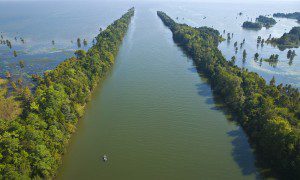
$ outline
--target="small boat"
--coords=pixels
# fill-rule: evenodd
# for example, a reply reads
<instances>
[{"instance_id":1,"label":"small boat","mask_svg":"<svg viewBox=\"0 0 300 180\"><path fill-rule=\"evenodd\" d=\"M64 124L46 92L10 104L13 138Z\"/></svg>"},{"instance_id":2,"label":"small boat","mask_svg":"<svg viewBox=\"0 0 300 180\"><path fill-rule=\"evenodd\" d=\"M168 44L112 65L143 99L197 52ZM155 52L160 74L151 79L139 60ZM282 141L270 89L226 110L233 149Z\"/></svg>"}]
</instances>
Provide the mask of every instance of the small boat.
<instances>
[{"instance_id":1,"label":"small boat","mask_svg":"<svg viewBox=\"0 0 300 180\"><path fill-rule=\"evenodd\" d=\"M105 154L102 158L102 159L104 162L108 161L108 158Z\"/></svg>"}]
</instances>

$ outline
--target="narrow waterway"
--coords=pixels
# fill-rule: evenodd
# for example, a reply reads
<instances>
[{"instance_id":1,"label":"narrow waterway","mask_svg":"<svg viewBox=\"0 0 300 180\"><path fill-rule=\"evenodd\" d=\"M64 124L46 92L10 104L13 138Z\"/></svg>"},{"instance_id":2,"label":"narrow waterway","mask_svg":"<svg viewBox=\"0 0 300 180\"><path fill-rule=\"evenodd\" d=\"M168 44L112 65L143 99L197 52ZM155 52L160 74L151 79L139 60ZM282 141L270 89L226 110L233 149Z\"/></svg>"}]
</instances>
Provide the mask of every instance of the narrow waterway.
<instances>
[{"instance_id":1,"label":"narrow waterway","mask_svg":"<svg viewBox=\"0 0 300 180\"><path fill-rule=\"evenodd\" d=\"M131 23L130 28L124 40L112 71L92 98L85 116L81 121L64 158L62 167L57 179L173 179L239 179L243 178L254 179L259 177L255 167L254 156L244 133L234 122L230 122L222 110L215 104L210 87L203 78L199 77L191 60L174 44L171 33L162 23L156 15L156 9L137 7L135 16ZM104 154L108 155L109 161L104 163L101 158Z\"/></svg>"}]
</instances>

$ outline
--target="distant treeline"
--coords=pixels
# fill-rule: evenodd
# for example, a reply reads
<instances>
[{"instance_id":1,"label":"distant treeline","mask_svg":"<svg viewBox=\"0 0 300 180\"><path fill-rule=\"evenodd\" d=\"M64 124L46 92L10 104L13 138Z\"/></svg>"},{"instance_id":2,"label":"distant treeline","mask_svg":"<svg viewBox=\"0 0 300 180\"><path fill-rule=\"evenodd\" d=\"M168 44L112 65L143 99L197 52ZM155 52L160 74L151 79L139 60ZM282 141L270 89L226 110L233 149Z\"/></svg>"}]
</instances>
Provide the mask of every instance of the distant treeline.
<instances>
[{"instance_id":1,"label":"distant treeline","mask_svg":"<svg viewBox=\"0 0 300 180\"><path fill-rule=\"evenodd\" d=\"M288 33L284 33L280 38L272 38L268 40L267 39L267 43L270 43L275 45L278 46L279 49L283 50L287 48L296 48L300 46L300 26L296 27L293 27Z\"/></svg>"},{"instance_id":2,"label":"distant treeline","mask_svg":"<svg viewBox=\"0 0 300 180\"><path fill-rule=\"evenodd\" d=\"M172 31L174 40L186 53L192 57L199 71L205 74L210 80L214 93L220 96L229 109L235 114L240 124L248 135L256 152L262 162L266 163L268 168L279 174L281 178L292 179L300 179L300 123L300 95L298 89L294 88L290 85L286 85L280 84L276 86L274 77L268 85L265 80L256 73L250 72L246 69L237 67L234 60L227 61L218 48L219 38L220 36L218 31L207 27L196 28L183 24L178 24L163 12L156 12L167 27Z\"/></svg>"},{"instance_id":3,"label":"distant treeline","mask_svg":"<svg viewBox=\"0 0 300 180\"><path fill-rule=\"evenodd\" d=\"M60 64L53 70L45 72L44 77L34 76L38 84L34 94L26 87L20 88L15 96L17 100L16 107L23 109L21 113L17 118L9 116L0 116L0 179L50 179L56 174L57 170L61 163L64 152L72 133L76 130L75 126L79 118L83 116L85 106L89 99L91 93L99 82L100 78L104 77L107 72L113 64L120 44L127 31L131 18L134 14L134 9L132 8L119 19L114 22L110 25L96 37L95 45L90 48L87 52L80 50L75 52L76 56L66 60ZM7 104L11 104L14 100L10 98L6 100L5 90L1 89L0 96L1 103L7 101Z\"/></svg>"},{"instance_id":4,"label":"distant treeline","mask_svg":"<svg viewBox=\"0 0 300 180\"><path fill-rule=\"evenodd\" d=\"M243 28L250 29L254 29L259 30L263 27L262 26L260 23L248 21L245 21L242 26Z\"/></svg>"},{"instance_id":5,"label":"distant treeline","mask_svg":"<svg viewBox=\"0 0 300 180\"><path fill-rule=\"evenodd\" d=\"M300 19L300 12L296 12L292 13L275 13L274 12L273 17L285 18L294 19L298 20L299 23Z\"/></svg>"},{"instance_id":6,"label":"distant treeline","mask_svg":"<svg viewBox=\"0 0 300 180\"><path fill-rule=\"evenodd\" d=\"M276 24L277 23L275 19L274 18L270 18L265 16L260 15L257 19L256 17L256 22L261 23L259 24L263 24L261 25L265 27L270 27Z\"/></svg>"},{"instance_id":7,"label":"distant treeline","mask_svg":"<svg viewBox=\"0 0 300 180\"><path fill-rule=\"evenodd\" d=\"M251 29L255 29L259 30L263 27L267 27L268 28L276 24L277 23L275 19L260 15L258 18L257 17L255 22L247 21L245 21L242 26L244 28Z\"/></svg>"}]
</instances>

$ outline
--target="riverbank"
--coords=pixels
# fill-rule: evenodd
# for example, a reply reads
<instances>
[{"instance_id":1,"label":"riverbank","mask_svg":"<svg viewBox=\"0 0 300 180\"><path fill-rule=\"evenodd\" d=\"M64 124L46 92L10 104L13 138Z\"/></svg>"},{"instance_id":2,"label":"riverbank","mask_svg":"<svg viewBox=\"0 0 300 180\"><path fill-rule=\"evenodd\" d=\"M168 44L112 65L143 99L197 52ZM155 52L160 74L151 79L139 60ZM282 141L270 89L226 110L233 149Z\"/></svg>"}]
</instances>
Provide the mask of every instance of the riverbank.
<instances>
[{"instance_id":1,"label":"riverbank","mask_svg":"<svg viewBox=\"0 0 300 180\"><path fill-rule=\"evenodd\" d=\"M234 61L227 61L217 47L219 42L220 35L218 31L207 27L194 28L187 25L177 23L163 12L156 12L167 27L169 27L173 34L174 41L180 45L193 59L198 69L209 77L213 88L216 93L223 97L224 102L239 118L239 122L254 143L256 150L272 169L283 177L296 179L299 175L299 171L300 163L297 159L300 153L298 143L299 136L297 125L299 122L299 90L287 85L283 85L275 86L275 78L270 83L270 85L266 84L265 80L257 74L249 72L236 66ZM282 102L285 98L285 103Z\"/></svg>"},{"instance_id":2,"label":"riverbank","mask_svg":"<svg viewBox=\"0 0 300 180\"><path fill-rule=\"evenodd\" d=\"M54 176L61 163L61 159L67 145L72 134L75 130L78 119L82 117L84 113L84 108L93 90L98 84L101 77L103 77L113 64L122 40L126 33L130 22L134 14L134 8L132 8L119 19L115 21L104 30L100 30L100 34L96 38L96 43L87 52L80 50L75 52L76 57L68 59L60 64L53 70L45 72L43 78L38 79L38 85L35 94L31 95L27 90L25 95L25 91L20 95L22 102L23 114L16 120L1 122L1 136L6 137L1 139L1 154L4 155L1 161L2 166L0 170L2 178L12 179L35 178L50 178ZM15 143L13 147L11 143Z\"/></svg>"},{"instance_id":3,"label":"riverbank","mask_svg":"<svg viewBox=\"0 0 300 180\"><path fill-rule=\"evenodd\" d=\"M163 25L153 9L158 8L141 5L136 7L135 15L131 23L127 34L120 48L113 70L103 83L100 90L95 93L81 122L75 138L64 158L64 163L57 179L141 179L145 180L160 179L197 179L201 177L205 179L254 179L260 177L256 169L252 150L249 146L246 135L235 123L227 120L227 116L215 101L212 94L210 86L206 84L206 79L199 77L191 59L187 57L173 41L171 32ZM104 163L101 158L105 153L109 158L108 162Z\"/></svg>"}]
</instances>

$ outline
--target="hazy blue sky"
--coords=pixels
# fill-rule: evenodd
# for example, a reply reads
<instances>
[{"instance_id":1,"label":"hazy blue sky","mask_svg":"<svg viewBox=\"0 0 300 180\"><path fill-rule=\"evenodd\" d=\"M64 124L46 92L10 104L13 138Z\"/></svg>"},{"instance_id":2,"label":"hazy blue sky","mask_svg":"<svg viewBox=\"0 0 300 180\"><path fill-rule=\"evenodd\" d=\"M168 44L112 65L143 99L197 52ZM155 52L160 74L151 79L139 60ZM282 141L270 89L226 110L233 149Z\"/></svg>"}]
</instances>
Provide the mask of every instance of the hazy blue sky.
<instances>
[{"instance_id":1,"label":"hazy blue sky","mask_svg":"<svg viewBox=\"0 0 300 180\"><path fill-rule=\"evenodd\" d=\"M275 2L273 1L280 2L300 2L300 0L130 0L133 1L180 1L184 2L189 1L206 2L242 2L240 3L247 2ZM0 0L1 1L75 1L73 0ZM74 0L77 1L130 1L128 0Z\"/></svg>"}]
</instances>

